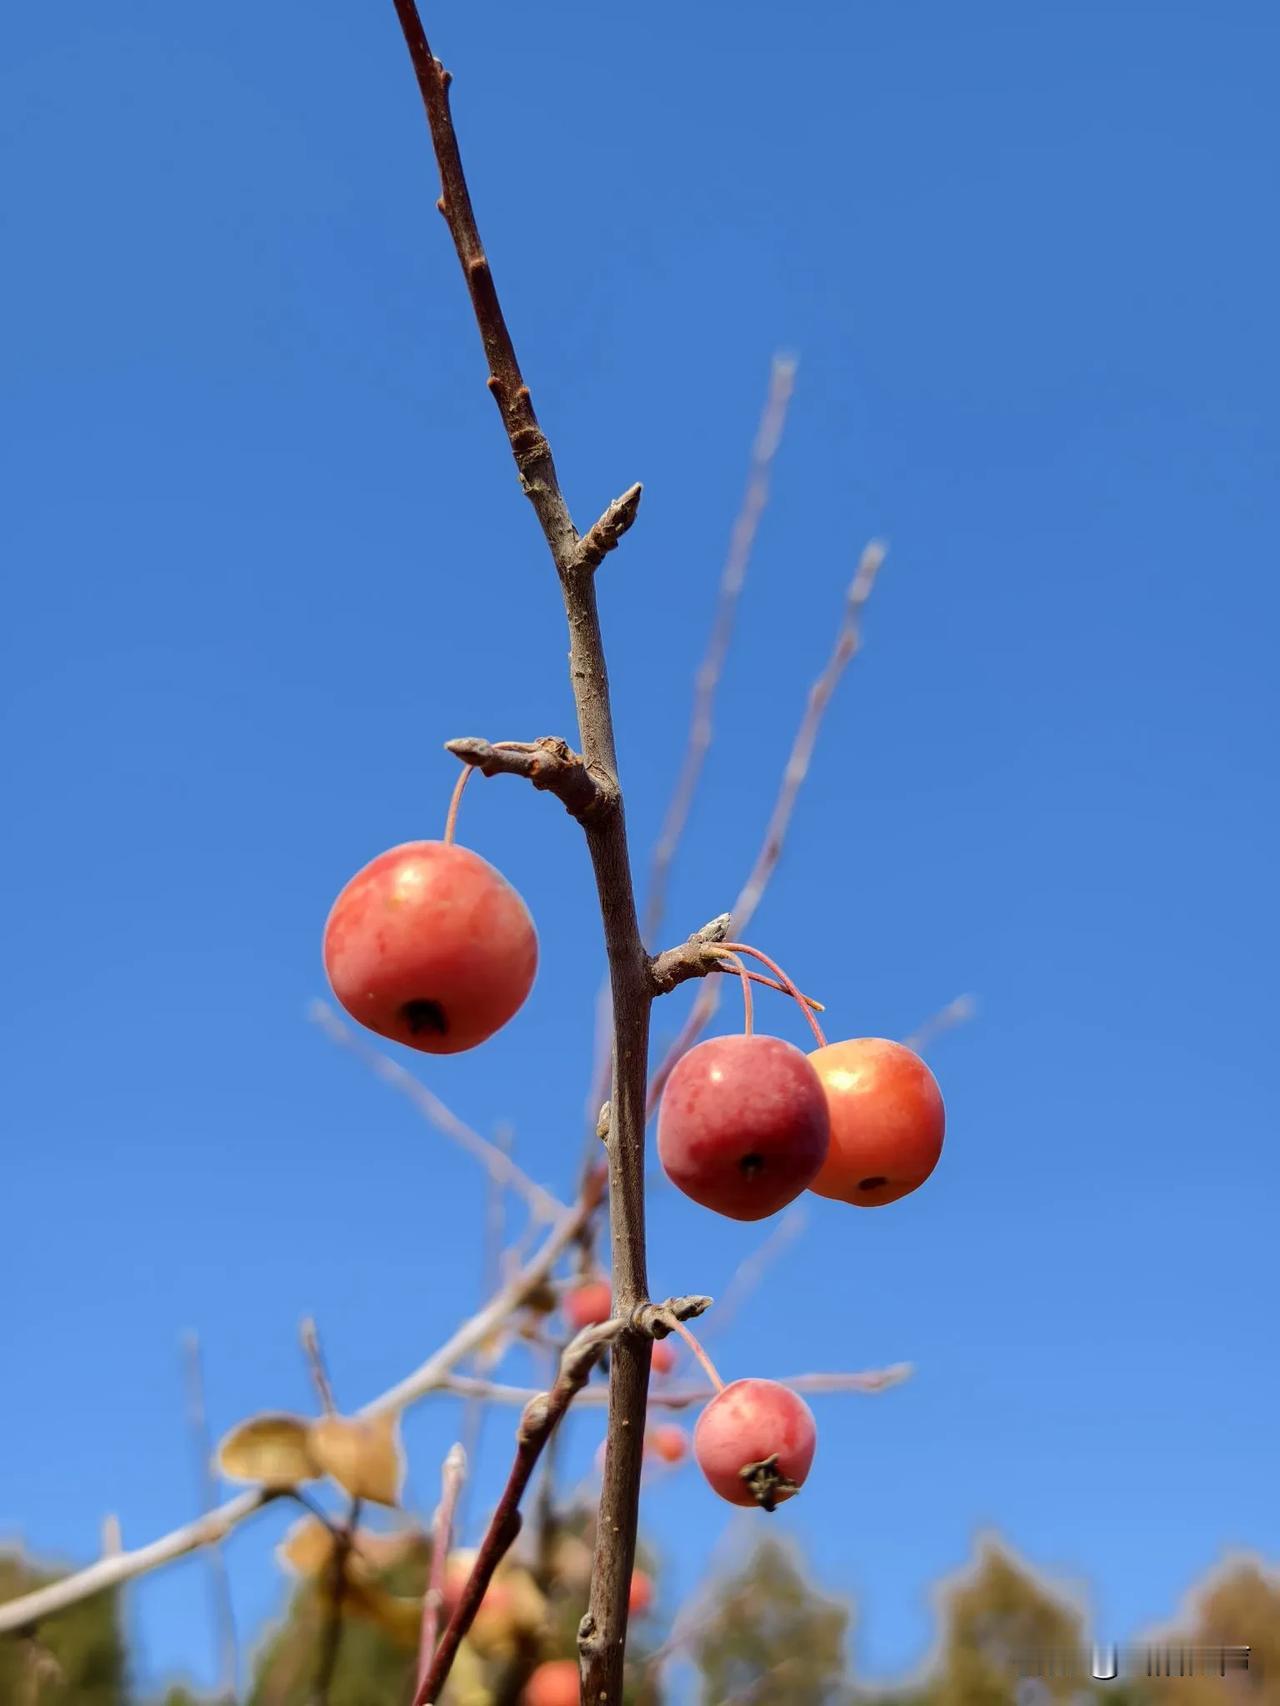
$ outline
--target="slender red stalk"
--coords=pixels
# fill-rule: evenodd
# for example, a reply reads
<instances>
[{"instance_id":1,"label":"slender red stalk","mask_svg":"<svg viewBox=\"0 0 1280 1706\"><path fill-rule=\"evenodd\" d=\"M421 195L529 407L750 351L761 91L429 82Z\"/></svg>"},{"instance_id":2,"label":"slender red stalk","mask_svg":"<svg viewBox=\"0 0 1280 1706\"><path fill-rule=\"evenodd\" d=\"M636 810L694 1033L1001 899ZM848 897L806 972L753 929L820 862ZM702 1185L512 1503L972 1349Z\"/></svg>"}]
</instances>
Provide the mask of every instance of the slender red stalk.
<instances>
[{"instance_id":1,"label":"slender red stalk","mask_svg":"<svg viewBox=\"0 0 1280 1706\"><path fill-rule=\"evenodd\" d=\"M736 953L726 952L723 957L730 963L740 978L744 1005L744 1035L751 1036L753 1032L753 1000L751 988L751 978L743 961Z\"/></svg>"},{"instance_id":2,"label":"slender red stalk","mask_svg":"<svg viewBox=\"0 0 1280 1706\"><path fill-rule=\"evenodd\" d=\"M474 771L474 767L468 764L463 766L452 793L446 819L443 837L444 845L451 845L454 841L458 813L463 793Z\"/></svg>"},{"instance_id":3,"label":"slender red stalk","mask_svg":"<svg viewBox=\"0 0 1280 1706\"><path fill-rule=\"evenodd\" d=\"M710 1380L717 1392L723 1391L725 1384L711 1360L693 1333L679 1319L671 1321L672 1329L688 1346Z\"/></svg>"},{"instance_id":4,"label":"slender red stalk","mask_svg":"<svg viewBox=\"0 0 1280 1706\"><path fill-rule=\"evenodd\" d=\"M826 1039L810 1007L796 985L777 963L761 951L747 944L733 942L720 945L725 953L745 953L759 960L771 970L803 1011L820 1047L826 1047Z\"/></svg>"}]
</instances>

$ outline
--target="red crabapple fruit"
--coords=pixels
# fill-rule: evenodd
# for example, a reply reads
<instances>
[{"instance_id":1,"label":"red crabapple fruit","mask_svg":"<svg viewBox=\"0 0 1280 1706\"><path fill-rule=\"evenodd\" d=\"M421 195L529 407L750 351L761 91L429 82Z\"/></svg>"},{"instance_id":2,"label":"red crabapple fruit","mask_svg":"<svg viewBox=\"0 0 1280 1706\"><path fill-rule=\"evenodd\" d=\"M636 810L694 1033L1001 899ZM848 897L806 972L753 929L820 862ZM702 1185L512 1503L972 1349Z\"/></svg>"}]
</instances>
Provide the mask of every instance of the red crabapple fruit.
<instances>
[{"instance_id":1,"label":"red crabapple fruit","mask_svg":"<svg viewBox=\"0 0 1280 1706\"><path fill-rule=\"evenodd\" d=\"M521 1695L522 1706L579 1706L579 1666L574 1660L552 1660L539 1665L530 1676Z\"/></svg>"},{"instance_id":2,"label":"red crabapple fruit","mask_svg":"<svg viewBox=\"0 0 1280 1706\"><path fill-rule=\"evenodd\" d=\"M473 1047L492 1035L516 1013L530 991L537 967L538 947L535 928L522 898L496 869L468 848L440 841L417 841L398 846L378 856L351 879L336 900L325 927L323 953L326 972L337 999L351 1016L378 1034L424 1052L448 1055Z\"/></svg>"},{"instance_id":3,"label":"red crabapple fruit","mask_svg":"<svg viewBox=\"0 0 1280 1706\"><path fill-rule=\"evenodd\" d=\"M696 1202L731 1218L746 1221L762 1219L794 1200L816 1177L828 1150L829 1118L821 1083L803 1052L783 1039L757 1034L738 1034L708 1039L688 1051L672 1070L661 1099L657 1140L660 1159L671 1181Z\"/></svg>"},{"instance_id":4,"label":"red crabapple fruit","mask_svg":"<svg viewBox=\"0 0 1280 1706\"><path fill-rule=\"evenodd\" d=\"M602 1324L610 1319L612 1312L612 1294L610 1282L602 1279L577 1285L566 1292L562 1298L561 1307L567 1321L576 1333L590 1326Z\"/></svg>"},{"instance_id":5,"label":"red crabapple fruit","mask_svg":"<svg viewBox=\"0 0 1280 1706\"><path fill-rule=\"evenodd\" d=\"M829 1107L830 1141L826 1161L809 1188L820 1195L860 1206L879 1206L903 1197L924 1183L938 1162L944 1140L945 1113L942 1095L930 1069L913 1051L896 1042L874 1037L832 1043L808 1056L821 1081Z\"/></svg>"},{"instance_id":6,"label":"red crabapple fruit","mask_svg":"<svg viewBox=\"0 0 1280 1706\"><path fill-rule=\"evenodd\" d=\"M636 1617L645 1617L651 1608L654 1596L652 1582L647 1573L641 1570L635 1570L632 1576L629 1588L629 1615Z\"/></svg>"},{"instance_id":7,"label":"red crabapple fruit","mask_svg":"<svg viewBox=\"0 0 1280 1706\"><path fill-rule=\"evenodd\" d=\"M694 1431L694 1454L711 1488L729 1503L749 1507L758 1505L771 1512L776 1504L794 1495L808 1475L816 1447L816 1423L808 1405L785 1385L767 1379L749 1378L729 1383L711 1400L700 1415Z\"/></svg>"}]
</instances>

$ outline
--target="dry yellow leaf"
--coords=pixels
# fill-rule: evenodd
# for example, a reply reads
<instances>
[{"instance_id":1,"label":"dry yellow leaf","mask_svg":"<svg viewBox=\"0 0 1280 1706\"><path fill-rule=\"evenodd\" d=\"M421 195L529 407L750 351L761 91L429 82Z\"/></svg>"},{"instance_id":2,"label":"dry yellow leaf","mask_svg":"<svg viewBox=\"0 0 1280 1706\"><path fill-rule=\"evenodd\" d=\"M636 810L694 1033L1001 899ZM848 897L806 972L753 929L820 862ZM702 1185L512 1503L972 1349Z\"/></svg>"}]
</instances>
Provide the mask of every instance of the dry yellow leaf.
<instances>
[{"instance_id":1,"label":"dry yellow leaf","mask_svg":"<svg viewBox=\"0 0 1280 1706\"><path fill-rule=\"evenodd\" d=\"M344 1606L355 1614L379 1628L394 1641L409 1651L417 1651L422 1621L422 1603L419 1599L395 1595L375 1583L352 1577L346 1584Z\"/></svg>"},{"instance_id":2,"label":"dry yellow leaf","mask_svg":"<svg viewBox=\"0 0 1280 1706\"><path fill-rule=\"evenodd\" d=\"M283 1566L302 1576L317 1575L331 1563L334 1551L334 1538L329 1529L316 1518L306 1517L294 1524L288 1531L277 1549L277 1557Z\"/></svg>"},{"instance_id":3,"label":"dry yellow leaf","mask_svg":"<svg viewBox=\"0 0 1280 1706\"><path fill-rule=\"evenodd\" d=\"M218 1462L223 1474L234 1480L258 1483L267 1488L285 1489L315 1478L322 1472L311 1446L311 1424L304 1419L284 1413L265 1413L247 1420L225 1434L218 1448Z\"/></svg>"},{"instance_id":4,"label":"dry yellow leaf","mask_svg":"<svg viewBox=\"0 0 1280 1706\"><path fill-rule=\"evenodd\" d=\"M327 1474L353 1497L393 1506L398 1504L403 1471L403 1460L399 1440L398 1419L393 1413L371 1419L325 1416L310 1425L309 1448L321 1471Z\"/></svg>"}]
</instances>

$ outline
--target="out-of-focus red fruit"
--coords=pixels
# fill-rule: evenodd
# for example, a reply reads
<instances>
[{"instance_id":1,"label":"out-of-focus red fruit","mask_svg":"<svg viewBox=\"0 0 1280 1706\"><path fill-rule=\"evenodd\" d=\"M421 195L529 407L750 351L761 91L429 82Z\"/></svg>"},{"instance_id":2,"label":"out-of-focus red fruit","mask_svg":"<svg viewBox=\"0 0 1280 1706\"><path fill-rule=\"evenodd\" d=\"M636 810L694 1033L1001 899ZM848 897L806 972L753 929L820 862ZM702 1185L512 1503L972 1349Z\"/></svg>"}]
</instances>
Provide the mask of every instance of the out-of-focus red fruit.
<instances>
[{"instance_id":1,"label":"out-of-focus red fruit","mask_svg":"<svg viewBox=\"0 0 1280 1706\"><path fill-rule=\"evenodd\" d=\"M899 1043L880 1038L859 1038L831 1044L809 1055L822 1084L829 1108L830 1140L826 1160L810 1187L817 1194L859 1206L879 1206L899 1199L923 1184L936 1166L943 1145L945 1113L942 1095L930 1068L912 1051Z\"/></svg>"},{"instance_id":2,"label":"out-of-focus red fruit","mask_svg":"<svg viewBox=\"0 0 1280 1706\"><path fill-rule=\"evenodd\" d=\"M339 894L326 923L323 944L324 967L338 1001L353 1018L380 1035L428 1053L450 1054L476 1046L502 1027L522 1005L534 981L538 956L537 932L521 897L497 870L468 848L437 841L418 841L391 848L360 870Z\"/></svg>"},{"instance_id":3,"label":"out-of-focus red fruit","mask_svg":"<svg viewBox=\"0 0 1280 1706\"><path fill-rule=\"evenodd\" d=\"M561 1305L565 1318L576 1333L589 1326L602 1324L610 1319L612 1312L612 1293L610 1283L606 1280L597 1280L575 1286L564 1294Z\"/></svg>"},{"instance_id":4,"label":"out-of-focus red fruit","mask_svg":"<svg viewBox=\"0 0 1280 1706\"><path fill-rule=\"evenodd\" d=\"M677 1359L675 1349L665 1340L655 1340L652 1348L651 1365L653 1373L662 1376L671 1372L675 1366Z\"/></svg>"},{"instance_id":5,"label":"out-of-focus red fruit","mask_svg":"<svg viewBox=\"0 0 1280 1706\"><path fill-rule=\"evenodd\" d=\"M674 1423L663 1423L650 1428L646 1436L646 1444L652 1453L666 1463L673 1464L681 1462L688 1453L689 1443L686 1431Z\"/></svg>"},{"instance_id":6,"label":"out-of-focus red fruit","mask_svg":"<svg viewBox=\"0 0 1280 1706\"><path fill-rule=\"evenodd\" d=\"M650 1611L653 1601L653 1583L645 1571L637 1570L632 1575L629 1590L629 1615L636 1617L644 1617Z\"/></svg>"},{"instance_id":7,"label":"out-of-focus red fruit","mask_svg":"<svg viewBox=\"0 0 1280 1706\"><path fill-rule=\"evenodd\" d=\"M711 1038L690 1049L674 1067L663 1093L658 1122L658 1153L668 1177L694 1201L734 1219L750 1221L768 1216L792 1201L817 1175L827 1154L829 1118L821 1083L803 1052L783 1039L755 1034Z\"/></svg>"},{"instance_id":8,"label":"out-of-focus red fruit","mask_svg":"<svg viewBox=\"0 0 1280 1706\"><path fill-rule=\"evenodd\" d=\"M757 1504L768 1510L796 1493L808 1475L816 1447L816 1425L811 1410L799 1396L781 1383L763 1379L742 1379L727 1385L703 1410L694 1429L694 1454L712 1489L731 1504L749 1507Z\"/></svg>"},{"instance_id":9,"label":"out-of-focus red fruit","mask_svg":"<svg viewBox=\"0 0 1280 1706\"><path fill-rule=\"evenodd\" d=\"M522 1706L579 1706L579 1666L574 1660L553 1660L539 1665L530 1676L521 1695Z\"/></svg>"}]
</instances>

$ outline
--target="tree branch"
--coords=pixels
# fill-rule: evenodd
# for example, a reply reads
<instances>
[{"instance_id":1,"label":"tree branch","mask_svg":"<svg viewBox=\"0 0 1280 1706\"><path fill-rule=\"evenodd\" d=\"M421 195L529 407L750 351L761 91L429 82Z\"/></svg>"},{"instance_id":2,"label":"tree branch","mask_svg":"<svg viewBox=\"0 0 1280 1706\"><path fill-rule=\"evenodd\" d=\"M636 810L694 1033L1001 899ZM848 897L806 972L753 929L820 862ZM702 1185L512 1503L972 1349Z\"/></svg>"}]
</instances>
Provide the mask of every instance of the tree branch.
<instances>
[{"instance_id":1,"label":"tree branch","mask_svg":"<svg viewBox=\"0 0 1280 1706\"><path fill-rule=\"evenodd\" d=\"M138 1577L223 1538L240 1523L286 1492L260 1488L247 1490L203 1517L135 1550L117 1552L44 1587L0 1605L0 1634L22 1631L84 1599ZM534 1256L439 1348L410 1374L358 1412L367 1417L402 1410L432 1391L446 1389L453 1366L484 1343L501 1323L542 1282L600 1205L605 1173L600 1168L586 1181L584 1192L575 1208L563 1216Z\"/></svg>"},{"instance_id":2,"label":"tree branch","mask_svg":"<svg viewBox=\"0 0 1280 1706\"><path fill-rule=\"evenodd\" d=\"M463 1122L447 1105L398 1062L365 1042L363 1038L343 1025L325 1003L315 999L308 1008L308 1017L333 1041L355 1055L379 1078L408 1097L434 1127L481 1163L491 1179L523 1197L536 1221L554 1223L569 1211L568 1206L530 1178L508 1153Z\"/></svg>"},{"instance_id":3,"label":"tree branch","mask_svg":"<svg viewBox=\"0 0 1280 1706\"><path fill-rule=\"evenodd\" d=\"M431 1663L436 1650L440 1612L443 1606L446 1583L446 1569L455 1515L467 1470L467 1456L461 1444L455 1444L447 1454L443 1465L441 1498L433 1520L429 1578L423 1602L417 1683L420 1688L426 1683Z\"/></svg>"},{"instance_id":4,"label":"tree branch","mask_svg":"<svg viewBox=\"0 0 1280 1706\"><path fill-rule=\"evenodd\" d=\"M507 328L475 219L449 106L449 75L431 52L414 0L393 0L428 117L443 192L440 201L465 278L489 369L489 387L497 403L523 489L533 505L559 577L570 637L569 665L583 762L606 795L583 823L601 910L613 1010L613 1087L609 1136L611 1263L615 1305L623 1316L647 1300L644 1181L647 1061L651 991L648 961L640 935L618 774L606 662L597 606L593 556L630 519L639 495L632 489L581 542L577 534ZM610 1356L610 1421L589 1606L578 1635L584 1696L615 1702L621 1699L629 1588L634 1559L650 1349L647 1336L623 1330Z\"/></svg>"},{"instance_id":5,"label":"tree branch","mask_svg":"<svg viewBox=\"0 0 1280 1706\"><path fill-rule=\"evenodd\" d=\"M455 739L445 743L448 751L486 776L509 774L526 778L535 788L551 792L562 801L570 815L585 825L595 812L612 803L612 786L594 777L585 762L563 740L556 737L545 737L532 743L503 742L496 746L480 738Z\"/></svg>"}]
</instances>

